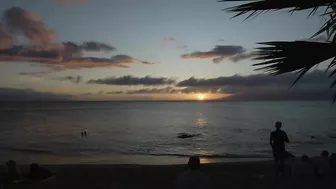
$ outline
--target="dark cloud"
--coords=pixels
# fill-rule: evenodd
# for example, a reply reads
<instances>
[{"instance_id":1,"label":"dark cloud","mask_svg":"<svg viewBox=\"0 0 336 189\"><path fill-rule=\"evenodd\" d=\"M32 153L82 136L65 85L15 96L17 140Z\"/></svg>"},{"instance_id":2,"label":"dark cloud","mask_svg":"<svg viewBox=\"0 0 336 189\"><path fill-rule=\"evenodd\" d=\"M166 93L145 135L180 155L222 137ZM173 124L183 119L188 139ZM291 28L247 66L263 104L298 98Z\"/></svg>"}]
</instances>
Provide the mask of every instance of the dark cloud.
<instances>
[{"instance_id":1,"label":"dark cloud","mask_svg":"<svg viewBox=\"0 0 336 189\"><path fill-rule=\"evenodd\" d=\"M124 92L127 94L161 94L170 93L171 95L171 89L173 88L169 87L166 87L168 88L157 88L143 89L135 90L131 90Z\"/></svg>"},{"instance_id":2,"label":"dark cloud","mask_svg":"<svg viewBox=\"0 0 336 189\"><path fill-rule=\"evenodd\" d=\"M20 61L20 60L24 61L28 61L35 62L35 61L42 62L51 62L56 61L61 58L60 53L56 50L45 50L38 48L28 48L21 46L13 46L13 47L5 49L1 49L0 52L0 60L3 61Z\"/></svg>"},{"instance_id":3,"label":"dark cloud","mask_svg":"<svg viewBox=\"0 0 336 189\"><path fill-rule=\"evenodd\" d=\"M247 50L242 47L243 46L225 45L220 45L218 46L217 46L210 51L196 51L194 52L181 55L181 58L186 59L209 59L209 58L213 59L214 64L215 63L218 63L222 61L227 58L229 58L233 60L242 60L244 57L249 58L249 56L246 56Z\"/></svg>"},{"instance_id":4,"label":"dark cloud","mask_svg":"<svg viewBox=\"0 0 336 189\"><path fill-rule=\"evenodd\" d=\"M0 88L0 101L46 101L65 100L69 100L73 99L73 96L69 95L62 94L58 94L47 92L41 92L30 89L24 89L6 88Z\"/></svg>"},{"instance_id":5,"label":"dark cloud","mask_svg":"<svg viewBox=\"0 0 336 189\"><path fill-rule=\"evenodd\" d=\"M150 88L135 90L119 91L115 91L109 92L106 94L170 94L177 93L177 90L175 93L175 89L172 87L166 87L164 88Z\"/></svg>"},{"instance_id":6,"label":"dark cloud","mask_svg":"<svg viewBox=\"0 0 336 189\"><path fill-rule=\"evenodd\" d=\"M83 78L82 80L82 76L67 76L65 77L61 77L56 79L62 81L67 81L75 83L77 83L77 84L82 82Z\"/></svg>"},{"instance_id":7,"label":"dark cloud","mask_svg":"<svg viewBox=\"0 0 336 189\"><path fill-rule=\"evenodd\" d=\"M70 41L66 41L68 42L63 42L62 44L64 48L64 50L66 50L77 53L77 52L88 51L94 51L92 52L100 51L104 51L108 52L116 50L116 48L108 44L94 41L89 41L81 43L83 44L78 44L74 42Z\"/></svg>"},{"instance_id":8,"label":"dark cloud","mask_svg":"<svg viewBox=\"0 0 336 189\"><path fill-rule=\"evenodd\" d=\"M237 62L248 59L252 59L252 58L256 57L256 53L252 52L246 52L244 53L240 53L230 57L230 60L234 62Z\"/></svg>"},{"instance_id":9,"label":"dark cloud","mask_svg":"<svg viewBox=\"0 0 336 189\"><path fill-rule=\"evenodd\" d=\"M159 85L167 85L174 84L175 82L175 80L170 78L161 77L157 78L148 76L144 77L134 77L130 75L126 76L120 77L112 77L100 79L92 80L90 80L86 83L91 84L95 84L114 85Z\"/></svg>"},{"instance_id":10,"label":"dark cloud","mask_svg":"<svg viewBox=\"0 0 336 189\"><path fill-rule=\"evenodd\" d=\"M115 64L128 63L133 63L137 61L137 60L130 56L122 54L118 55L111 57L111 61L115 63Z\"/></svg>"},{"instance_id":11,"label":"dark cloud","mask_svg":"<svg viewBox=\"0 0 336 189\"><path fill-rule=\"evenodd\" d=\"M22 76L27 76L40 77L44 77L45 75L50 73L51 72L46 72L43 71L39 72L22 72L18 74Z\"/></svg>"},{"instance_id":12,"label":"dark cloud","mask_svg":"<svg viewBox=\"0 0 336 189\"><path fill-rule=\"evenodd\" d=\"M4 11L3 18L4 22L4 26L11 33L23 34L24 36L34 44L39 45L43 47L50 47L53 43L55 37L56 31L47 28L46 24L42 22L40 16L36 14L30 12L25 9L18 7L14 7Z\"/></svg>"},{"instance_id":13,"label":"dark cloud","mask_svg":"<svg viewBox=\"0 0 336 189\"><path fill-rule=\"evenodd\" d=\"M216 93L231 94L232 96L224 98L227 100L328 100L332 99L333 91L329 89L328 83L330 82L326 74L321 71L317 70L306 74L293 88L289 88L298 75L293 74L287 74L276 76L271 76L262 74L245 76L236 75L232 76L206 79L197 79L193 77L175 84L180 87L185 87L200 91L206 89L210 89L210 93Z\"/></svg>"},{"instance_id":14,"label":"dark cloud","mask_svg":"<svg viewBox=\"0 0 336 189\"><path fill-rule=\"evenodd\" d=\"M20 7L14 7L4 11L3 18L3 23L0 23L0 61L11 61L16 62L20 61L37 63L48 67L52 71L61 71L71 69L94 68L117 67L128 68L128 64L134 63L153 64L153 63L141 60L138 60L128 55L116 55L109 58L103 57L83 57L84 51L104 51L109 52L115 50L115 47L104 43L93 41L87 41L80 44L70 41L61 43L57 43L54 41L56 32L48 28L45 23L43 23L40 16ZM28 44L17 45L13 46L13 43L18 36L23 36L28 40Z\"/></svg>"},{"instance_id":15,"label":"dark cloud","mask_svg":"<svg viewBox=\"0 0 336 189\"><path fill-rule=\"evenodd\" d=\"M110 58L88 57L82 57L80 52L73 43L67 42L64 49L45 50L37 48L28 48L21 46L16 46L6 49L0 49L0 61L17 61L34 62L42 64L50 68L54 71L59 71L71 69L99 68L109 67L113 67L128 68L128 64L134 64L138 62L145 64L155 64L150 62L144 61L140 61L130 56L126 55L117 55Z\"/></svg>"},{"instance_id":16,"label":"dark cloud","mask_svg":"<svg viewBox=\"0 0 336 189\"><path fill-rule=\"evenodd\" d=\"M172 87L168 86L170 87L160 88L148 88L136 90L117 91L108 92L107 94L185 94L204 93L218 93L218 88L202 88L190 87L180 88Z\"/></svg>"},{"instance_id":17,"label":"dark cloud","mask_svg":"<svg viewBox=\"0 0 336 189\"><path fill-rule=\"evenodd\" d=\"M205 79L198 79L194 77L178 82L175 86L186 87L210 87L233 86L245 86L249 87L254 86L259 86L272 85L277 86L281 85L286 86L290 86L295 79L296 79L297 75L293 74L285 74L277 76L273 76L262 74L258 74L256 75L251 75L245 76L237 75L222 77L213 78ZM307 74L298 84L306 84L310 85L319 84L324 84L329 81L324 72L317 70Z\"/></svg>"},{"instance_id":18,"label":"dark cloud","mask_svg":"<svg viewBox=\"0 0 336 189\"><path fill-rule=\"evenodd\" d=\"M236 75L227 77L222 77L206 79L197 79L193 77L189 79L177 83L176 86L172 86L161 88L145 88L137 90L114 91L106 93L107 94L115 95L122 94L126 95L147 94L193 94L201 93L222 94L231 95L222 99L223 100L331 100L335 91L330 90L328 84L329 79L324 72L317 70L307 74L299 83L292 88L290 86L296 77L298 75L292 74L287 74L276 76L271 76L262 74L243 76Z\"/></svg>"},{"instance_id":19,"label":"dark cloud","mask_svg":"<svg viewBox=\"0 0 336 189\"><path fill-rule=\"evenodd\" d=\"M157 64L155 62L141 61L142 64L147 64L151 65L152 64Z\"/></svg>"},{"instance_id":20,"label":"dark cloud","mask_svg":"<svg viewBox=\"0 0 336 189\"><path fill-rule=\"evenodd\" d=\"M106 94L124 94L124 91L112 91L110 92L106 92Z\"/></svg>"},{"instance_id":21,"label":"dark cloud","mask_svg":"<svg viewBox=\"0 0 336 189\"><path fill-rule=\"evenodd\" d=\"M87 92L89 93L83 93L77 95L79 96L91 96L95 94L96 93Z\"/></svg>"},{"instance_id":22,"label":"dark cloud","mask_svg":"<svg viewBox=\"0 0 336 189\"><path fill-rule=\"evenodd\" d=\"M88 51L111 51L115 50L115 47L102 43L91 41L87 42L84 42L81 46L82 49Z\"/></svg>"},{"instance_id":23,"label":"dark cloud","mask_svg":"<svg viewBox=\"0 0 336 189\"><path fill-rule=\"evenodd\" d=\"M62 43L62 48L58 49L57 48L60 57L61 56L63 61L67 61L76 58L80 58L82 55L82 50L81 46L75 43L76 42L67 41Z\"/></svg>"},{"instance_id":24,"label":"dark cloud","mask_svg":"<svg viewBox=\"0 0 336 189\"><path fill-rule=\"evenodd\" d=\"M97 92L91 92L78 94L78 96L97 96L105 94L105 92L101 90ZM107 92L106 94L108 94Z\"/></svg>"}]
</instances>

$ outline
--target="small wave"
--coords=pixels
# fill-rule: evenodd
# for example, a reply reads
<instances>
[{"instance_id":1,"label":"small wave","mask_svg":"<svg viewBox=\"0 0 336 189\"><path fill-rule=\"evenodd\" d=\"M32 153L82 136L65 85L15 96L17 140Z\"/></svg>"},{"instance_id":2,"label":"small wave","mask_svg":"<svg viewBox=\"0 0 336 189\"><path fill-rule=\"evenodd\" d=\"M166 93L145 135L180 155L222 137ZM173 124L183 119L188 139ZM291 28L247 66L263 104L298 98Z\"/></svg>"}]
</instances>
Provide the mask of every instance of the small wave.
<instances>
[{"instance_id":1,"label":"small wave","mask_svg":"<svg viewBox=\"0 0 336 189\"><path fill-rule=\"evenodd\" d=\"M324 142L315 140L312 140L308 141L296 141L291 143L291 144L298 145L305 145L309 144L310 145L321 145L326 144Z\"/></svg>"},{"instance_id":2,"label":"small wave","mask_svg":"<svg viewBox=\"0 0 336 189\"><path fill-rule=\"evenodd\" d=\"M24 152L28 153L43 154L50 154L55 155L55 153L49 150L44 149L30 148L23 148L7 147L0 147L0 149L8 150L9 151Z\"/></svg>"},{"instance_id":3,"label":"small wave","mask_svg":"<svg viewBox=\"0 0 336 189\"><path fill-rule=\"evenodd\" d=\"M305 144L318 145L323 145L324 143L323 142L315 141L307 141L303 143Z\"/></svg>"},{"instance_id":4,"label":"small wave","mask_svg":"<svg viewBox=\"0 0 336 189\"><path fill-rule=\"evenodd\" d=\"M248 129L241 129L237 128L239 129L233 129L232 131L235 133L242 133L248 131Z\"/></svg>"}]
</instances>

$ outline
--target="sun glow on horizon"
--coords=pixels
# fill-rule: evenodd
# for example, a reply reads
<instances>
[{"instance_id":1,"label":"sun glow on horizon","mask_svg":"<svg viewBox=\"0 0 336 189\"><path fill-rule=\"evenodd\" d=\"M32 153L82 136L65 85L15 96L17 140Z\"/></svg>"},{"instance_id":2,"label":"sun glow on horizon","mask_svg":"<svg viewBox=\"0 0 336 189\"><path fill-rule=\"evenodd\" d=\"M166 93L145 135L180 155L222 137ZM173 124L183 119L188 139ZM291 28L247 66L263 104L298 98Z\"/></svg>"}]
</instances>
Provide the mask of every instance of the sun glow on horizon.
<instances>
[{"instance_id":1,"label":"sun glow on horizon","mask_svg":"<svg viewBox=\"0 0 336 189\"><path fill-rule=\"evenodd\" d=\"M202 101L203 100L205 99L205 95L201 93L197 95L198 100Z\"/></svg>"}]
</instances>

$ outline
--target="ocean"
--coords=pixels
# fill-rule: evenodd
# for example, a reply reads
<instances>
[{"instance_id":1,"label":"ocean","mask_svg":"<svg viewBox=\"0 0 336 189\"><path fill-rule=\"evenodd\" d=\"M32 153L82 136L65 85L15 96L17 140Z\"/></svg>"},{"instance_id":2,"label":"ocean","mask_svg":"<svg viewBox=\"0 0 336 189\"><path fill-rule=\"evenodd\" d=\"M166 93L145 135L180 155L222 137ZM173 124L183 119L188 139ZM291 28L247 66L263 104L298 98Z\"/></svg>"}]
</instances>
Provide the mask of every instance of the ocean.
<instances>
[{"instance_id":1,"label":"ocean","mask_svg":"<svg viewBox=\"0 0 336 189\"><path fill-rule=\"evenodd\" d=\"M336 153L336 106L329 101L303 102L292 101L262 102L166 102L75 102L1 103L0 110L0 159L2 163L10 159L16 160L20 164L28 164L34 162L45 164L80 164L84 163L93 164L107 163L116 164L176 164L185 163L187 158L192 155L199 155L203 162L243 161L271 159L272 155L269 143L269 134L274 128L275 121L283 121L283 128L290 138L290 143L287 147L288 151L297 156L304 154L311 156L318 156L323 149ZM196 136L189 138L177 138L183 133ZM81 136L81 132L87 129L87 136Z\"/></svg>"}]
</instances>

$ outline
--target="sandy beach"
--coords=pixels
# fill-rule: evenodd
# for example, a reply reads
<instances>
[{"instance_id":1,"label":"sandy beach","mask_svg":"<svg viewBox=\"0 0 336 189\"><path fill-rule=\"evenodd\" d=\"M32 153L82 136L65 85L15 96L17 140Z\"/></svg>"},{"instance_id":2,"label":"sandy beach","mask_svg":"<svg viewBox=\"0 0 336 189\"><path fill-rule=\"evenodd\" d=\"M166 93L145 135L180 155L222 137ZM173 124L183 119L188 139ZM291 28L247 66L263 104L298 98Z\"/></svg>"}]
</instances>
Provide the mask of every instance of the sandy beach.
<instances>
[{"instance_id":1,"label":"sandy beach","mask_svg":"<svg viewBox=\"0 0 336 189\"><path fill-rule=\"evenodd\" d=\"M175 188L176 179L178 175L186 169L186 165L164 165L160 166L142 165L89 165L48 165L44 166L57 174L55 178L45 183L25 184L17 184L11 188L48 188L52 189L61 188L104 189L119 188L123 189L146 188L153 188L170 189ZM331 177L325 178L318 178L302 180L295 180L290 178L280 179L276 179L273 170L272 162L268 161L262 162L248 162L226 163L203 164L201 169L211 177L212 188L228 188L232 189L245 188L296 188L303 188L307 189L316 188L336 188L336 182ZM20 166L23 173L26 168L25 166Z\"/></svg>"}]
</instances>

